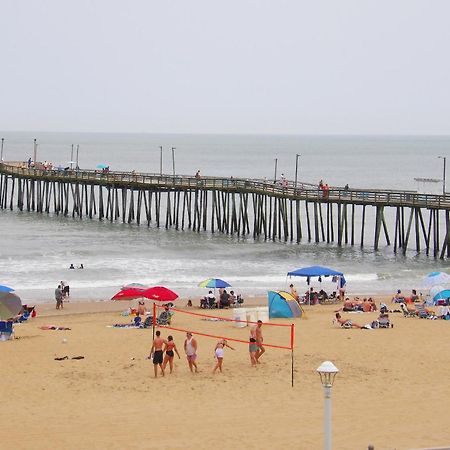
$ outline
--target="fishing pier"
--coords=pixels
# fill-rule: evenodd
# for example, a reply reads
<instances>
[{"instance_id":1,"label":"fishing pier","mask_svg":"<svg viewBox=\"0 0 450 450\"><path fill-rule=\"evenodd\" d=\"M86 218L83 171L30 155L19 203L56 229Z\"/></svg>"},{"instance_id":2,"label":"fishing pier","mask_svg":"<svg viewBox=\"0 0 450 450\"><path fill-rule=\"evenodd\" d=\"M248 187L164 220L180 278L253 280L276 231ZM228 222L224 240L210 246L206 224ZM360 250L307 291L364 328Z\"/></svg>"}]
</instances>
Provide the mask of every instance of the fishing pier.
<instances>
[{"instance_id":1,"label":"fishing pier","mask_svg":"<svg viewBox=\"0 0 450 450\"><path fill-rule=\"evenodd\" d=\"M443 259L450 257L450 195L431 195L408 191L331 188L326 191L310 184L287 182L283 184L274 181L233 178L177 176L128 172L110 172L90 170L47 170L33 167L21 162L2 162L0 166L0 210L8 209L66 216L79 219L86 218L114 222L170 228L200 232L220 233L265 240L335 244L339 246L372 246L376 251L388 246L396 253L410 250Z\"/></svg>"}]
</instances>

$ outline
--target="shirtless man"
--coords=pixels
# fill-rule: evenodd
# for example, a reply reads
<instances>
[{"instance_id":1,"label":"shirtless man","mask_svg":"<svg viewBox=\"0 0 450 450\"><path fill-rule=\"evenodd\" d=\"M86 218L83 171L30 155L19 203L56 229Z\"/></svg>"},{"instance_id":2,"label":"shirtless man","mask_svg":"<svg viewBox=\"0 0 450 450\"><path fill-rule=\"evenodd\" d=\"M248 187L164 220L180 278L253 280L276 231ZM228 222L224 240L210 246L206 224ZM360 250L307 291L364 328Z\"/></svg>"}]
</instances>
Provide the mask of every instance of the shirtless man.
<instances>
[{"instance_id":1,"label":"shirtless man","mask_svg":"<svg viewBox=\"0 0 450 450\"><path fill-rule=\"evenodd\" d=\"M259 358L265 353L265 349L263 346L263 339L261 327L262 327L263 323L261 320L258 320L256 326L251 329L250 338L251 338L255 339L258 349L255 355L256 362L259 363Z\"/></svg>"},{"instance_id":2,"label":"shirtless man","mask_svg":"<svg viewBox=\"0 0 450 450\"><path fill-rule=\"evenodd\" d=\"M150 353L149 359L153 359L154 371L154 375L156 379L157 375L157 370L159 364L159 368L160 366L162 376L164 376L164 369L162 365L163 361L163 345L167 345L167 341L160 337L160 332L158 329L156 332L156 338L154 339Z\"/></svg>"}]
</instances>

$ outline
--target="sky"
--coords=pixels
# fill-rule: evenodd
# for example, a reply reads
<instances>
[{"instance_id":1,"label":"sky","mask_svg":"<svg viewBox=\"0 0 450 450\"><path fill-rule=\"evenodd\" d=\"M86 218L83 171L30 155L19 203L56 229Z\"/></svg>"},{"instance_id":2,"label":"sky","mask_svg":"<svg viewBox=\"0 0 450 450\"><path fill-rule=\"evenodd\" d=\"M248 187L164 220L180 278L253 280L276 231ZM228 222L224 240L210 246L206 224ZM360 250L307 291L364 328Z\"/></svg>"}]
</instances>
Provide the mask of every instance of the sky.
<instances>
[{"instance_id":1,"label":"sky","mask_svg":"<svg viewBox=\"0 0 450 450\"><path fill-rule=\"evenodd\" d=\"M212 0L44 0L1 0L0 51L0 129L10 131L77 131L96 132L294 134L450 134L450 26L450 2L446 0L313 0L230 0L223 2Z\"/></svg>"}]
</instances>

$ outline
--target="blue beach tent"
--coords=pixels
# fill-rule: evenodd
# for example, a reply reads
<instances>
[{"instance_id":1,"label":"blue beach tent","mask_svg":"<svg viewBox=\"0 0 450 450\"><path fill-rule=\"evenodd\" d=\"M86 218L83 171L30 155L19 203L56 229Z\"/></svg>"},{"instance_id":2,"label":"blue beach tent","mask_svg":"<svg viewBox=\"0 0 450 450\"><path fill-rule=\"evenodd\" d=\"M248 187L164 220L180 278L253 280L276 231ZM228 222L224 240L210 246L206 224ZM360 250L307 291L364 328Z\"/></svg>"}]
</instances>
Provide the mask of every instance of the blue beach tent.
<instances>
[{"instance_id":1,"label":"blue beach tent","mask_svg":"<svg viewBox=\"0 0 450 450\"><path fill-rule=\"evenodd\" d=\"M297 302L291 294L287 292L281 291L268 291L269 318L286 318L301 317L302 312Z\"/></svg>"}]
</instances>

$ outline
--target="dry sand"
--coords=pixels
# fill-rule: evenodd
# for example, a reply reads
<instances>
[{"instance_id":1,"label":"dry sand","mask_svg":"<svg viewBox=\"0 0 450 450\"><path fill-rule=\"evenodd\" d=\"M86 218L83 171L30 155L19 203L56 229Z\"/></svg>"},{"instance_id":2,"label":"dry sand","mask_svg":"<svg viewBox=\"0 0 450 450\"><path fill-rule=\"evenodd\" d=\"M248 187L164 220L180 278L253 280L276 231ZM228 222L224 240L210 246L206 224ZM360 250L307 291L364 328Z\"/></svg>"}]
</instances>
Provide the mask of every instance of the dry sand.
<instances>
[{"instance_id":1,"label":"dry sand","mask_svg":"<svg viewBox=\"0 0 450 450\"><path fill-rule=\"evenodd\" d=\"M340 370L333 388L333 443L336 450L366 449L370 442L377 449L406 449L448 445L450 441L445 423L449 409L447 380L449 367L450 322L404 318L399 314L391 314L394 329L367 330L342 329L332 324L334 306L306 307L306 319L296 320L295 371L295 387L291 388L291 353L286 350L268 349L257 369L250 368L247 345L235 343L235 351L225 350L224 373L212 375L214 339L199 337L199 374L190 374L183 353L181 360L176 359L174 373L154 380L152 364L147 358L151 344L151 330L107 328L110 324L130 321L118 313L126 307L123 303L100 302L81 304L69 303L63 311L55 311L52 304L38 307L38 317L16 327L16 340L0 343L2 368L0 424L1 448L30 449L105 449L237 449L320 449L323 445L323 392L316 369L324 360L332 360ZM238 329L226 322L204 321L197 317L176 313L172 326L244 339L248 339L248 328ZM289 345L289 329L263 326L266 343ZM343 314L359 323L367 323L376 318L376 314ZM163 337L172 333L178 346L182 351L184 334L162 328ZM52 324L73 328L69 331L42 331L38 326ZM65 356L86 356L83 360L53 360ZM231 317L231 311L220 311L224 316Z\"/></svg>"}]
</instances>

